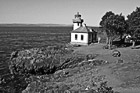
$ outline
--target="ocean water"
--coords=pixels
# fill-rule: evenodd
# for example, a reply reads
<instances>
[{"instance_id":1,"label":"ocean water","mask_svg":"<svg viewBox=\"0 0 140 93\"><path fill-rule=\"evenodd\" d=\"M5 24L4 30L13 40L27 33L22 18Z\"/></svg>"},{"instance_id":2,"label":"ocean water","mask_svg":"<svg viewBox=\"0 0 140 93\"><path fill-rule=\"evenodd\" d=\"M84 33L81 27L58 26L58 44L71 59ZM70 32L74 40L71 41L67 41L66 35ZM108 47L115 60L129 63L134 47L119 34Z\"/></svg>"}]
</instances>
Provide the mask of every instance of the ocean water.
<instances>
[{"instance_id":1,"label":"ocean water","mask_svg":"<svg viewBox=\"0 0 140 93\"><path fill-rule=\"evenodd\" d=\"M9 73L8 63L10 55L12 52L13 51L24 49L37 48L41 47L45 47L55 45L63 45L70 42L70 32L72 29L72 27L0 27L0 76L1 76L5 74Z\"/></svg>"}]
</instances>

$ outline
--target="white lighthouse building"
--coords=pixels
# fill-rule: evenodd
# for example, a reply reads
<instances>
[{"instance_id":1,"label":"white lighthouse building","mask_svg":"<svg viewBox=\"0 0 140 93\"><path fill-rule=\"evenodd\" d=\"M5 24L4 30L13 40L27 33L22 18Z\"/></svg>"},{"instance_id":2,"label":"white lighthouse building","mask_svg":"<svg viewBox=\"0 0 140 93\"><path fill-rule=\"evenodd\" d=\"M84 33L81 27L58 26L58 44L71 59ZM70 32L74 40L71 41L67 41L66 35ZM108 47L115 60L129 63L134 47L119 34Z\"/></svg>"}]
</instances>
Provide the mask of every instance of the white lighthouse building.
<instances>
[{"instance_id":1,"label":"white lighthouse building","mask_svg":"<svg viewBox=\"0 0 140 93\"><path fill-rule=\"evenodd\" d=\"M78 11L77 14L76 14L74 19L73 20L73 30L71 32L71 44L82 45L88 45L96 41L96 32L94 31L90 28L89 28L85 25L83 25L84 20L82 19L80 14L79 13Z\"/></svg>"},{"instance_id":2,"label":"white lighthouse building","mask_svg":"<svg viewBox=\"0 0 140 93\"><path fill-rule=\"evenodd\" d=\"M82 23L85 21L82 19L81 20L81 16L78 11L76 15L75 14L75 19L73 19L73 30L78 29L76 28L82 27Z\"/></svg>"}]
</instances>

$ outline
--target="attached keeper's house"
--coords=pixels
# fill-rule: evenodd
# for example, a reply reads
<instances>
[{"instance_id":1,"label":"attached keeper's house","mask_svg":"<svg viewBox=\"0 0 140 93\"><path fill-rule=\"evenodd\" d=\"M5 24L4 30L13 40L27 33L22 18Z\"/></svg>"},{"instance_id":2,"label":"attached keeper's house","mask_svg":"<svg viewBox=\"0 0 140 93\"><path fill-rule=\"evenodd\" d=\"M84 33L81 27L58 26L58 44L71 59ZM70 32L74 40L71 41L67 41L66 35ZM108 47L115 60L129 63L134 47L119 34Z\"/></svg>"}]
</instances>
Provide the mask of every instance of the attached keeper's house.
<instances>
[{"instance_id":1,"label":"attached keeper's house","mask_svg":"<svg viewBox=\"0 0 140 93\"><path fill-rule=\"evenodd\" d=\"M85 21L81 18L81 14L80 16L79 12L75 15L75 19L73 19L73 30L71 32L71 44L82 45L88 45L95 42L96 40L96 35L97 33L92 29L87 27L85 24L83 26L83 21Z\"/></svg>"}]
</instances>

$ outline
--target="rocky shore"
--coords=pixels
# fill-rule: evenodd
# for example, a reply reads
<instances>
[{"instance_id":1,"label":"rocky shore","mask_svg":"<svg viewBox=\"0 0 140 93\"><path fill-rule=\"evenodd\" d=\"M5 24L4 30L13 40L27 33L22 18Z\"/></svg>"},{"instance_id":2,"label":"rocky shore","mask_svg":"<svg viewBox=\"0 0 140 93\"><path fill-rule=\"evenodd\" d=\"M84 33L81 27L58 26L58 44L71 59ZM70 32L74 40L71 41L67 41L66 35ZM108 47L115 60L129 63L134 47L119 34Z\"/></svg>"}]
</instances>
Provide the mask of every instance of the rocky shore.
<instances>
[{"instance_id":1,"label":"rocky shore","mask_svg":"<svg viewBox=\"0 0 140 93\"><path fill-rule=\"evenodd\" d=\"M95 59L97 55L95 54L90 54L86 55L82 54L78 54L73 52L74 47L70 46L69 47L59 46L48 46L50 47L42 48L34 48L26 50L15 51L11 53L11 57L9 63L9 67L11 74L6 77L10 77L6 79L3 78L1 82L2 87L0 89L3 93L21 93L19 92L26 93L114 93L112 89L112 87L108 87L106 81L103 81L105 77L101 75L102 76L94 76L95 73L98 73L98 69L96 69L97 66L101 66L109 63L103 60ZM105 91L107 92L102 92Z\"/></svg>"}]
</instances>

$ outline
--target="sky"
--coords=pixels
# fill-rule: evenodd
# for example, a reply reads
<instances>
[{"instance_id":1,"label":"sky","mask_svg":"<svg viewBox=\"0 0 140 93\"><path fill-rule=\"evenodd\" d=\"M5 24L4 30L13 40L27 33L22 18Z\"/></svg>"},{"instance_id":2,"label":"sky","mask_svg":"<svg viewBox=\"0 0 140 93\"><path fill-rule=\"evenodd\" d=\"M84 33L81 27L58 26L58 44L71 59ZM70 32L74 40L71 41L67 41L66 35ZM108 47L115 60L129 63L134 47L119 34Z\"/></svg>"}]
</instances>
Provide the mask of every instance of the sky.
<instances>
[{"instance_id":1,"label":"sky","mask_svg":"<svg viewBox=\"0 0 140 93\"><path fill-rule=\"evenodd\" d=\"M73 19L75 14L78 12L81 14L83 19L84 19L84 23L85 23L90 26L99 26L99 22L100 22L102 17L106 12L111 11L117 14L118 14L122 13L125 17L126 16L136 9L136 7L140 7L140 0L0 0L0 24L10 24L14 23L25 24L72 24L72 19Z\"/></svg>"}]
</instances>

